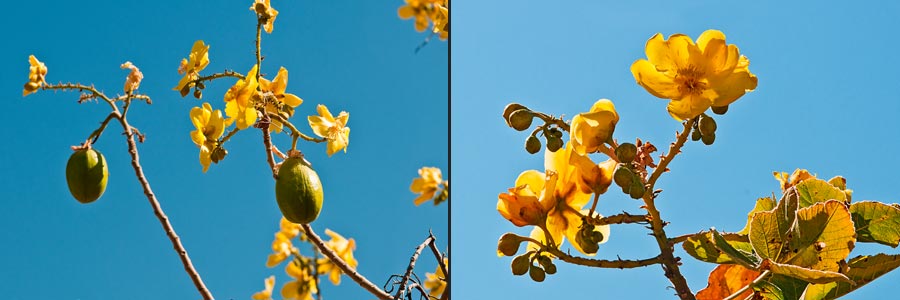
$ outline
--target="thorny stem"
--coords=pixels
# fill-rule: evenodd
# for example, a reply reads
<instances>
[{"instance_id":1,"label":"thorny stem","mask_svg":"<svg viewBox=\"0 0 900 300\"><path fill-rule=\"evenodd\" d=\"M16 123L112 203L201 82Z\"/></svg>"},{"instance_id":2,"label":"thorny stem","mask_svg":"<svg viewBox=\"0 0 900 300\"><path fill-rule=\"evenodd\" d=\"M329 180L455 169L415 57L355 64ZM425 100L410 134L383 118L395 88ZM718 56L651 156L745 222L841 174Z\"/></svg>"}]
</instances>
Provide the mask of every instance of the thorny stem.
<instances>
[{"instance_id":1,"label":"thorny stem","mask_svg":"<svg viewBox=\"0 0 900 300\"><path fill-rule=\"evenodd\" d=\"M275 167L275 163L273 155L273 146L271 140L269 129L269 125L268 124L261 127L261 129L263 136L263 140L265 147L266 154L266 158L273 176L273 178L277 179L277 172Z\"/></svg>"},{"instance_id":2,"label":"thorny stem","mask_svg":"<svg viewBox=\"0 0 900 300\"><path fill-rule=\"evenodd\" d=\"M423 243L416 247L415 251L411 257L410 262L406 271L400 282L399 288L394 298L395 299L399 300L404 291L407 287L406 285L413 270L418 257L423 249L434 241L434 238L431 234Z\"/></svg>"},{"instance_id":3,"label":"thorny stem","mask_svg":"<svg viewBox=\"0 0 900 300\"><path fill-rule=\"evenodd\" d=\"M266 113L270 118L275 119L284 124L282 125L288 127L292 131L291 136L296 136L303 139L307 141L318 143L326 142L328 140L324 138L314 138L310 136L304 134L297 129L292 123L281 116L277 114L273 113Z\"/></svg>"},{"instance_id":4,"label":"thorny stem","mask_svg":"<svg viewBox=\"0 0 900 300\"><path fill-rule=\"evenodd\" d=\"M308 237L319 250L324 255L330 259L345 274L362 287L378 298L384 300L390 300L394 298L389 294L379 288L351 267L335 253L332 249L328 248L324 241L314 232L309 224L301 224Z\"/></svg>"},{"instance_id":5,"label":"thorny stem","mask_svg":"<svg viewBox=\"0 0 900 300\"><path fill-rule=\"evenodd\" d=\"M570 131L570 126L561 118L555 118L551 116L541 112L533 112L535 116L539 118L545 122L546 123L555 124L560 128L565 131Z\"/></svg>"},{"instance_id":6,"label":"thorny stem","mask_svg":"<svg viewBox=\"0 0 900 300\"><path fill-rule=\"evenodd\" d=\"M261 32L263 23L263 19L258 19L256 34L256 62L257 67L256 78L257 82L259 81L261 70Z\"/></svg>"},{"instance_id":7,"label":"thorny stem","mask_svg":"<svg viewBox=\"0 0 900 300\"><path fill-rule=\"evenodd\" d=\"M534 239L526 237L524 239L541 247L541 251L549 252L563 261L574 264L592 267L603 268L613 268L617 269L636 268L662 263L662 258L659 256L647 259L635 260L624 260L620 259L616 260L611 260L591 259L572 256L554 247L545 245Z\"/></svg>"},{"instance_id":8,"label":"thorny stem","mask_svg":"<svg viewBox=\"0 0 900 300\"><path fill-rule=\"evenodd\" d=\"M100 136L107 126L108 124L112 119L117 117L117 113L110 113L104 120L101 124L100 127L91 133L87 140L90 140L90 143L93 144L98 140Z\"/></svg>"},{"instance_id":9,"label":"thorny stem","mask_svg":"<svg viewBox=\"0 0 900 300\"><path fill-rule=\"evenodd\" d=\"M725 300L731 300L735 299L741 294L747 291L753 285L758 283L763 280L771 274L771 270L765 270L755 279L749 284L736 291L727 297L722 299Z\"/></svg>"},{"instance_id":10,"label":"thorny stem","mask_svg":"<svg viewBox=\"0 0 900 300\"><path fill-rule=\"evenodd\" d=\"M650 226L652 233L656 240L661 253L659 257L666 277L672 282L679 298L686 300L694 300L695 298L679 269L679 262L674 255L674 246L669 241L663 228L665 225L655 204L655 193L651 192L646 192L643 197L645 203L645 207L650 217ZM653 191L655 183L661 174L667 171L667 166L675 156L679 153L681 148L685 143L696 118L692 118L684 123L684 127L682 132L677 134L676 141L670 145L669 152L663 157L658 165L654 170L647 182L647 191Z\"/></svg>"},{"instance_id":11,"label":"thorny stem","mask_svg":"<svg viewBox=\"0 0 900 300\"><path fill-rule=\"evenodd\" d=\"M216 79L228 77L232 77L240 79L244 79L244 75L230 70L227 70L221 73L215 73L211 75L205 76L200 77L190 82L195 85L201 82L206 81L211 81Z\"/></svg>"},{"instance_id":12,"label":"thorny stem","mask_svg":"<svg viewBox=\"0 0 900 300\"><path fill-rule=\"evenodd\" d=\"M647 215L632 215L626 212L621 213L623 214L612 215L600 218L601 217L593 217L587 218L587 223L595 226L599 226L613 224L629 224L634 223L645 224L650 221Z\"/></svg>"},{"instance_id":13,"label":"thorny stem","mask_svg":"<svg viewBox=\"0 0 900 300\"><path fill-rule=\"evenodd\" d=\"M430 231L429 234L432 239L429 245L434 255L438 261L438 263L444 275L448 280L446 280L449 286L449 271L444 261L444 256L441 254L436 245L436 239Z\"/></svg>"}]
</instances>

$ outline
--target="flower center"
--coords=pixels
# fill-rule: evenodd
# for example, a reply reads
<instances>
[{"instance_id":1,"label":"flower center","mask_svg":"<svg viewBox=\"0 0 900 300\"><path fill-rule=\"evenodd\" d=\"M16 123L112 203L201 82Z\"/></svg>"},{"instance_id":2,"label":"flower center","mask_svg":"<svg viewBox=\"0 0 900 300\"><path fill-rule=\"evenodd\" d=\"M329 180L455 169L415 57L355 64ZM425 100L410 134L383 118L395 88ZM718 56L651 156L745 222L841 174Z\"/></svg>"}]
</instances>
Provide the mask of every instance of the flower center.
<instances>
[{"instance_id":1,"label":"flower center","mask_svg":"<svg viewBox=\"0 0 900 300\"><path fill-rule=\"evenodd\" d=\"M704 76L703 72L693 65L690 65L685 68L679 69L676 76L676 79L682 92L686 94L699 94L706 89L706 83L702 80Z\"/></svg>"}]
</instances>

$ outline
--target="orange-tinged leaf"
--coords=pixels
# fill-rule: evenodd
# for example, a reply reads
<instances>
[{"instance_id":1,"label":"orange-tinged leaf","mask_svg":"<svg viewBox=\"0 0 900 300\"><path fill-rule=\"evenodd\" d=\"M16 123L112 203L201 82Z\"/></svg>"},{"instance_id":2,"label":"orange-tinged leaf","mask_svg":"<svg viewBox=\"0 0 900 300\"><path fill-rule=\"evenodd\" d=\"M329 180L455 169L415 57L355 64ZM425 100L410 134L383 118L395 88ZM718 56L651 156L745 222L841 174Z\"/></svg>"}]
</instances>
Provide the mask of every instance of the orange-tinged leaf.
<instances>
[{"instance_id":1,"label":"orange-tinged leaf","mask_svg":"<svg viewBox=\"0 0 900 300\"><path fill-rule=\"evenodd\" d=\"M760 272L747 269L739 265L719 265L711 272L708 281L708 286L697 293L696 300L720 300L728 296L742 288L750 284L753 280L759 276ZM748 289L736 299L742 299L750 295L753 291Z\"/></svg>"}]
</instances>

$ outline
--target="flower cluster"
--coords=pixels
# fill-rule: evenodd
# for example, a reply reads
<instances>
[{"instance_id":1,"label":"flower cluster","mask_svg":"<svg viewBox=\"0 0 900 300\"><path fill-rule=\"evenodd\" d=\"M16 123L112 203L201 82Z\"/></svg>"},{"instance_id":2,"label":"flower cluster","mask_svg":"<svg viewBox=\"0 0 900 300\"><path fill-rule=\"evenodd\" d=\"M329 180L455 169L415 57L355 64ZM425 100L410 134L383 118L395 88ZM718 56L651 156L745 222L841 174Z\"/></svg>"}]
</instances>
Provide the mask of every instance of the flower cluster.
<instances>
[{"instance_id":1,"label":"flower cluster","mask_svg":"<svg viewBox=\"0 0 900 300\"><path fill-rule=\"evenodd\" d=\"M415 29L420 32L424 31L429 27L429 23L432 24L432 32L437 35L442 40L446 40L449 36L449 0L405 0L405 5L398 9L399 18L406 19L414 18Z\"/></svg>"},{"instance_id":2,"label":"flower cluster","mask_svg":"<svg viewBox=\"0 0 900 300\"><path fill-rule=\"evenodd\" d=\"M416 206L433 199L435 205L437 205L449 198L449 184L447 181L443 181L441 171L439 168L431 167L424 167L418 170L419 177L414 179L410 187L411 192L415 193L420 195L413 201Z\"/></svg>"},{"instance_id":3,"label":"flower cluster","mask_svg":"<svg viewBox=\"0 0 900 300\"><path fill-rule=\"evenodd\" d=\"M34 55L30 55L29 58L30 67L29 70L28 82L24 86L23 93L23 97L35 92L39 88L46 83L45 77L48 71L46 65L38 60Z\"/></svg>"}]
</instances>

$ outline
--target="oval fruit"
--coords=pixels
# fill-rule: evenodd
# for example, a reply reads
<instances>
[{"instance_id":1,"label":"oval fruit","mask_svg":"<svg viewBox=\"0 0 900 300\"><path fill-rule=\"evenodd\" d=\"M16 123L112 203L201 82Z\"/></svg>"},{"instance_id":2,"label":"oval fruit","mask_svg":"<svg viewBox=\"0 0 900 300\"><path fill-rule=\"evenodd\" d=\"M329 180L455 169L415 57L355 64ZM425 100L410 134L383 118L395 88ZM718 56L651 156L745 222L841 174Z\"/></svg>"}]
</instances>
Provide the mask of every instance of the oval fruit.
<instances>
[{"instance_id":1,"label":"oval fruit","mask_svg":"<svg viewBox=\"0 0 900 300\"><path fill-rule=\"evenodd\" d=\"M315 220L320 213L323 202L323 189L321 183L317 174L303 158L295 157L284 161L279 169L278 177L276 180L275 192L278 205L284 217L289 221L300 224L306 224Z\"/></svg>"},{"instance_id":2,"label":"oval fruit","mask_svg":"<svg viewBox=\"0 0 900 300\"><path fill-rule=\"evenodd\" d=\"M66 179L70 192L77 201L84 204L90 203L98 199L104 192L106 188L108 179L108 170L106 161L103 155L98 151L94 149L83 149L77 151L71 155L67 163L66 170Z\"/></svg>"}]
</instances>

